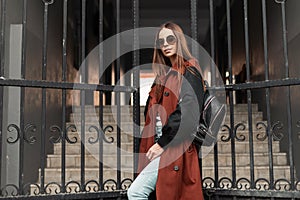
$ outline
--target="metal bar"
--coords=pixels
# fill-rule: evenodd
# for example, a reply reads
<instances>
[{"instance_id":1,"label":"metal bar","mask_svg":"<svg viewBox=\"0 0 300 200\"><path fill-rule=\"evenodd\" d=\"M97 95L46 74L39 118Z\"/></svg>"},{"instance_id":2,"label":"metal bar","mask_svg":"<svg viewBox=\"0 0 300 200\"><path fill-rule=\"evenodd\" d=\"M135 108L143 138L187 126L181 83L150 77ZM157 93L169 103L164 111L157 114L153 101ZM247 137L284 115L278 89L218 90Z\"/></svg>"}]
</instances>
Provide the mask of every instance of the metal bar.
<instances>
[{"instance_id":1,"label":"metal bar","mask_svg":"<svg viewBox=\"0 0 300 200\"><path fill-rule=\"evenodd\" d=\"M115 91L122 92L133 93L137 91L137 88L125 86L116 86L106 85L94 84L76 83L60 82L62 83L57 82L47 81L29 80L13 79L6 79L4 80L0 78L0 86L10 86L21 87L44 88L61 89L84 90L100 91L109 92ZM261 81L253 82L238 84L230 84L223 87L211 87L208 89L217 90L224 90L224 89L229 91L238 90L254 89L267 88L280 87L287 86L300 85L300 78L287 78L289 79L277 80Z\"/></svg>"},{"instance_id":2,"label":"metal bar","mask_svg":"<svg viewBox=\"0 0 300 200\"><path fill-rule=\"evenodd\" d=\"M287 87L287 94L286 92L287 102L286 106L287 112L287 118L288 130L289 154L290 172L291 190L295 190L295 182L294 155L293 148L294 144L293 143L292 126L291 97L290 87ZM285 78L289 78L289 67L288 52L287 33L286 17L285 8L285 1L282 1L281 4L282 24L282 28L283 46L284 58L285 74Z\"/></svg>"},{"instance_id":3,"label":"metal bar","mask_svg":"<svg viewBox=\"0 0 300 200\"><path fill-rule=\"evenodd\" d=\"M198 34L197 17L197 4L198 0L190 0L190 4L191 22L191 34L192 38L194 41L192 43L192 55L198 55L198 51L196 43L197 40L198 42Z\"/></svg>"},{"instance_id":4,"label":"metal bar","mask_svg":"<svg viewBox=\"0 0 300 200\"><path fill-rule=\"evenodd\" d=\"M80 136L81 142L80 146L81 152L81 159L80 178L81 191L85 191L85 91L81 91L80 99L81 113L81 129Z\"/></svg>"},{"instance_id":5,"label":"metal bar","mask_svg":"<svg viewBox=\"0 0 300 200\"><path fill-rule=\"evenodd\" d=\"M79 200L86 199L93 200L105 199L109 200L118 198L127 199L126 196L127 198L126 192L125 192L122 190L116 190L114 191L105 191L89 193L71 193L67 195L65 194L44 195L21 196L17 197L0 197L0 199L7 200L19 200L17 199L24 200L73 200L77 199Z\"/></svg>"},{"instance_id":6,"label":"metal bar","mask_svg":"<svg viewBox=\"0 0 300 200\"><path fill-rule=\"evenodd\" d=\"M5 51L5 30L6 22L5 24L6 18L6 0L1 0L1 20L0 24L1 28L0 33L0 49L1 47L0 56L0 75L3 76L4 74L4 67L5 59L4 55Z\"/></svg>"},{"instance_id":7,"label":"metal bar","mask_svg":"<svg viewBox=\"0 0 300 200\"><path fill-rule=\"evenodd\" d=\"M268 139L268 143L269 155L268 153L269 159L269 168L270 186L270 190L274 190L274 173L273 154L273 148L271 130L271 118L270 99L270 89L266 87L265 92L266 100L267 120L267 129ZM268 51L267 32L267 21L266 4L266 0L262 0L262 7L263 27L263 36L264 52L264 56L265 76L265 80L268 81L269 79L269 70L268 55Z\"/></svg>"},{"instance_id":8,"label":"metal bar","mask_svg":"<svg viewBox=\"0 0 300 200\"><path fill-rule=\"evenodd\" d=\"M247 91L248 116L248 122L249 136L249 140L250 160L250 185L251 189L254 189L255 187L254 174L254 157L253 140L253 136L252 117L252 110L251 91L249 88ZM249 36L248 17L248 0L244 0L244 21L245 37L245 41L246 61L247 81L248 83L250 80L250 62L249 43Z\"/></svg>"},{"instance_id":9,"label":"metal bar","mask_svg":"<svg viewBox=\"0 0 300 200\"><path fill-rule=\"evenodd\" d=\"M138 67L140 62L140 52L141 51L137 50L133 52L133 64L134 68L133 73L133 87L137 89L136 90L133 94L133 119L134 125L133 123L134 137L134 173L138 172L137 171L138 151L139 147L138 146L138 142L140 135L140 82L140 68ZM140 44L139 37L139 33L137 29L139 27L140 21L140 14L139 10L140 5L139 0L132 0L133 15L134 41L133 39L134 43L133 42L134 49L139 49Z\"/></svg>"},{"instance_id":10,"label":"metal bar","mask_svg":"<svg viewBox=\"0 0 300 200\"><path fill-rule=\"evenodd\" d=\"M230 91L229 94L230 114L230 126L231 146L231 151L232 157L231 161L232 165L232 187L235 188L237 179L236 178L236 160L235 155L236 157L235 148L235 136L233 131L234 129L234 115L233 96L233 91ZM227 44L228 58L228 63L229 79L229 83L232 84L233 83L232 70L232 53L231 26L231 9L230 0L226 0L226 4L227 26L227 36L228 40Z\"/></svg>"},{"instance_id":11,"label":"metal bar","mask_svg":"<svg viewBox=\"0 0 300 200\"><path fill-rule=\"evenodd\" d=\"M42 87L42 109L41 118L42 122L41 133L41 159L41 171L41 184L40 193L43 194L45 193L45 168L46 162L45 158L46 154L45 150L46 130L46 89ZM46 80L47 70L47 53L48 33L48 9L49 3L45 2L44 0L44 4L43 31L43 41L42 62L42 80Z\"/></svg>"},{"instance_id":12,"label":"metal bar","mask_svg":"<svg viewBox=\"0 0 300 200\"><path fill-rule=\"evenodd\" d=\"M98 183L99 181L99 190L102 191L103 189L103 178L104 180L103 173L103 141L102 136L99 141L99 178ZM103 14L104 10L103 5L103 0L99 0L99 42L100 44L102 43L104 38L103 35L103 31L104 25L103 20L104 22ZM104 72L103 61L104 56L103 55L103 47L102 45L99 45L99 76L100 74L99 84L101 84L103 83L102 78ZM103 92L101 91L99 91L99 123L102 130L103 130Z\"/></svg>"},{"instance_id":13,"label":"metal bar","mask_svg":"<svg viewBox=\"0 0 300 200\"><path fill-rule=\"evenodd\" d=\"M121 189L121 128L120 130L121 122L121 118L120 111L121 113L120 100L120 93L116 91L117 116L117 189ZM116 16L116 32L117 36L116 41L116 66L116 84L114 85L118 85L117 83L120 83L120 35L119 37L120 29L120 0L116 0L116 11L117 9Z\"/></svg>"},{"instance_id":14,"label":"metal bar","mask_svg":"<svg viewBox=\"0 0 300 200\"><path fill-rule=\"evenodd\" d=\"M1 16L0 23L0 76L1 78L4 74L4 65L5 61L4 57L5 43L5 28L6 10L6 0L1 0L1 7L0 18ZM1 166L0 173L0 186L2 186L2 162L2 141L3 133L2 135L3 123L3 88L4 87L0 86L0 150L1 148L0 157L0 168ZM0 194L2 194L1 187L0 189Z\"/></svg>"},{"instance_id":15,"label":"metal bar","mask_svg":"<svg viewBox=\"0 0 300 200\"><path fill-rule=\"evenodd\" d=\"M226 189L204 189L205 191L214 196L217 195L229 197L234 196L238 196L242 198L240 199L245 199L241 197L261 197L264 199L269 197L270 198L289 198L289 199L293 198L298 199L300 198L300 194L299 191L288 191L268 190L263 191L255 190L246 190ZM212 199L214 199L213 196Z\"/></svg>"},{"instance_id":16,"label":"metal bar","mask_svg":"<svg viewBox=\"0 0 300 200\"><path fill-rule=\"evenodd\" d=\"M216 74L215 69L216 71L214 62L216 58L215 55L215 25L214 21L215 21L214 13L215 9L214 6L214 2L215 1L211 0L209 2L210 21L210 37L211 59L211 86L214 86L216 82L215 76Z\"/></svg>"},{"instance_id":17,"label":"metal bar","mask_svg":"<svg viewBox=\"0 0 300 200\"><path fill-rule=\"evenodd\" d=\"M24 139L23 141L25 128L24 121L24 116L25 110L24 106L25 94L25 88L21 88L20 101L20 127L21 133L20 131L19 151L19 194L23 194L24 193L23 189L24 181L24 169L23 171L24 165ZM27 18L27 0L23 0L22 20L22 36L21 65L21 79L25 79L26 65L26 38Z\"/></svg>"},{"instance_id":18,"label":"metal bar","mask_svg":"<svg viewBox=\"0 0 300 200\"><path fill-rule=\"evenodd\" d=\"M60 200L87 199L95 199L95 200L100 198L107 199L122 197L126 198L126 194L125 192L121 190L122 191L110 191L90 193L88 195L85 193L79 193L64 195L66 194L46 195L29 196L15 197L0 197L0 199L7 199L5 200L13 199L36 200ZM229 197L233 196L248 197L259 197L266 198L270 197L279 198L300 198L300 193L296 191L292 191L288 192L272 190L268 191L247 190L225 189L204 189L204 191L206 191L213 195L217 195L221 195Z\"/></svg>"},{"instance_id":19,"label":"metal bar","mask_svg":"<svg viewBox=\"0 0 300 200\"><path fill-rule=\"evenodd\" d=\"M0 86L10 86L23 87L42 88L61 89L82 90L100 91L109 92L115 91L122 92L132 93L136 91L136 88L131 87L127 86L117 86L107 85L93 84L81 83L61 82L44 81L36 80L32 80L12 79L1 79L0 77Z\"/></svg>"},{"instance_id":20,"label":"metal bar","mask_svg":"<svg viewBox=\"0 0 300 200\"><path fill-rule=\"evenodd\" d=\"M66 89L62 89L62 132L61 149L62 147L61 156L61 192L64 193L66 192L66 141L66 134L67 136L66 129ZM63 49L62 54L63 54L62 61L62 82L66 81L67 61L67 28L68 4L68 0L64 0L63 5L63 32L62 45Z\"/></svg>"},{"instance_id":21,"label":"metal bar","mask_svg":"<svg viewBox=\"0 0 300 200\"><path fill-rule=\"evenodd\" d=\"M264 81L251 82L239 84L231 84L226 86L225 89L227 90L237 90L256 89L265 88L280 87L287 86L300 85L300 79L298 78L287 78L285 79L284 79ZM215 89L224 89L223 87L215 87Z\"/></svg>"},{"instance_id":22,"label":"metal bar","mask_svg":"<svg viewBox=\"0 0 300 200\"><path fill-rule=\"evenodd\" d=\"M85 191L85 95L85 91L81 91L80 95L81 109L81 171L80 176L81 178L80 183L81 181L81 191ZM81 7L81 61L82 65L81 72L82 82L84 83L88 80L86 79L87 75L86 72L87 72L85 59L86 47L85 37L86 35L86 0L82 0Z\"/></svg>"},{"instance_id":23,"label":"metal bar","mask_svg":"<svg viewBox=\"0 0 300 200\"><path fill-rule=\"evenodd\" d=\"M215 57L215 19L214 12L215 10L214 5L214 1L212 0L209 1L210 20L210 37L211 57L212 57L211 62L211 82L212 80L211 85L214 86L216 82L216 76L215 78L216 72L215 66L214 62L216 58ZM217 153L218 149L217 150L217 145L215 145L214 150L214 165L215 163L214 170L214 175L215 177L214 182L215 180L214 185L217 187L219 187L219 181L218 162L218 157Z\"/></svg>"},{"instance_id":24,"label":"metal bar","mask_svg":"<svg viewBox=\"0 0 300 200\"><path fill-rule=\"evenodd\" d=\"M192 55L199 55L198 52L197 45L196 45L194 41L196 41L197 43L198 39L198 32L197 15L197 0L191 0L190 3L191 22L191 31L192 39L194 40L192 43ZM202 177L202 159L199 159L200 176L201 175ZM202 151L198 152L201 153L201 152ZM200 155L199 155L200 157L202 156Z\"/></svg>"}]
</instances>

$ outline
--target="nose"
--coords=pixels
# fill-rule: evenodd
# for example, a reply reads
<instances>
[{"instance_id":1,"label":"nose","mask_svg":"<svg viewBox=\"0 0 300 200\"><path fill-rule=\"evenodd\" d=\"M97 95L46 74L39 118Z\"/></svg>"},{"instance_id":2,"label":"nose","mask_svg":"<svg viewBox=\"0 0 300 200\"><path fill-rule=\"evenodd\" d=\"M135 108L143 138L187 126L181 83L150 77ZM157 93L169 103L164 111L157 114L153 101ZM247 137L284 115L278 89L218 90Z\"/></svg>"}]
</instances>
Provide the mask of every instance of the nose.
<instances>
[{"instance_id":1,"label":"nose","mask_svg":"<svg viewBox=\"0 0 300 200\"><path fill-rule=\"evenodd\" d=\"M163 46L168 46L169 45L166 38L165 37Z\"/></svg>"}]
</instances>

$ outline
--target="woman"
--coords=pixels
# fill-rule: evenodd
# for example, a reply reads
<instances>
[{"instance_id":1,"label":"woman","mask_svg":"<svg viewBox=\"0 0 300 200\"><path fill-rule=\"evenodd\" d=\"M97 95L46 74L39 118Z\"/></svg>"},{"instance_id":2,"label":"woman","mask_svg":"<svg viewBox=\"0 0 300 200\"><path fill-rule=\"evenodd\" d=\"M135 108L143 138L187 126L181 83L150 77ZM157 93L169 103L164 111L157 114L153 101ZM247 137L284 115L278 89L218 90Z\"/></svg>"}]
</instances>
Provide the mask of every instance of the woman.
<instances>
[{"instance_id":1,"label":"woman","mask_svg":"<svg viewBox=\"0 0 300 200\"><path fill-rule=\"evenodd\" d=\"M128 199L140 200L147 199L152 192L156 192L156 199L161 200L187 200L191 199L196 200L203 200L201 177L198 160L198 152L196 147L192 142L191 133L196 130L199 120L200 113L199 112L202 108L204 92L202 80L201 76L199 72L200 68L196 61L192 56L188 48L186 40L182 30L177 24L171 23L166 23L161 26L156 37L156 47L154 48L153 63L153 70L156 75L156 79L150 91L145 110L145 125L140 143L138 170L139 174L128 190Z\"/></svg>"}]
</instances>

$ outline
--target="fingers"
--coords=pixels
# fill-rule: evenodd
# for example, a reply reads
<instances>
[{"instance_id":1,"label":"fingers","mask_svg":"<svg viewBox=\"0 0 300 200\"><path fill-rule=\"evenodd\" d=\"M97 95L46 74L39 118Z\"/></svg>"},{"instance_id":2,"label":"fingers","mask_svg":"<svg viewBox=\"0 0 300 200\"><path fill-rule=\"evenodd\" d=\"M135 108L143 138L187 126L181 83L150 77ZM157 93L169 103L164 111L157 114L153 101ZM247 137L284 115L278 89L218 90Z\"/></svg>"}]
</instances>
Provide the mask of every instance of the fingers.
<instances>
[{"instance_id":1,"label":"fingers","mask_svg":"<svg viewBox=\"0 0 300 200\"><path fill-rule=\"evenodd\" d=\"M163 153L164 149L157 144L154 144L148 151L146 154L146 157L151 161L158 157Z\"/></svg>"}]
</instances>

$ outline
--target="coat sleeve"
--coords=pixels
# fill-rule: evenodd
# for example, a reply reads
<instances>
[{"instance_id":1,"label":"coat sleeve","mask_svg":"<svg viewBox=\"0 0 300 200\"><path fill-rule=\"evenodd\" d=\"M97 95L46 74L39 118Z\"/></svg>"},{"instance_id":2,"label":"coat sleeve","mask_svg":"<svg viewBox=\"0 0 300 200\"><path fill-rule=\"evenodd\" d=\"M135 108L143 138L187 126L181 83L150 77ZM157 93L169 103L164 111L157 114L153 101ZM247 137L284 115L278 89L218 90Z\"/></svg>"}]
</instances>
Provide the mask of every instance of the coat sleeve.
<instances>
[{"instance_id":1,"label":"coat sleeve","mask_svg":"<svg viewBox=\"0 0 300 200\"><path fill-rule=\"evenodd\" d=\"M182 82L180 95L180 99L177 105L175 110L169 117L166 124L162 127L162 135L157 142L161 147L165 148L169 145L176 145L183 141L188 139L192 140L191 133L195 132L199 123L200 113L203 106L204 90L202 82L202 78L200 74L196 68L191 67L192 70L186 70L186 72L182 78Z\"/></svg>"}]
</instances>

